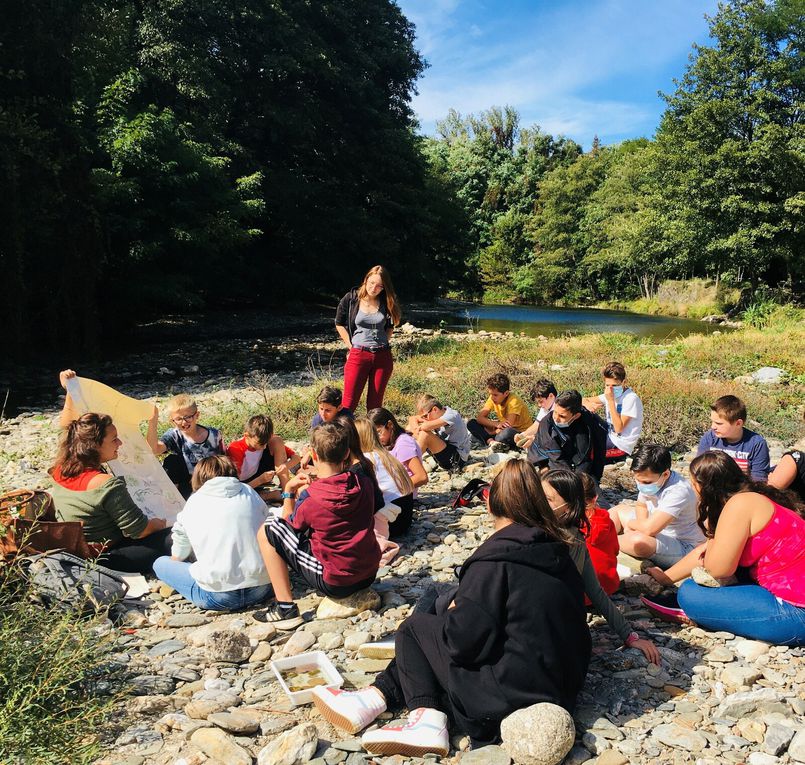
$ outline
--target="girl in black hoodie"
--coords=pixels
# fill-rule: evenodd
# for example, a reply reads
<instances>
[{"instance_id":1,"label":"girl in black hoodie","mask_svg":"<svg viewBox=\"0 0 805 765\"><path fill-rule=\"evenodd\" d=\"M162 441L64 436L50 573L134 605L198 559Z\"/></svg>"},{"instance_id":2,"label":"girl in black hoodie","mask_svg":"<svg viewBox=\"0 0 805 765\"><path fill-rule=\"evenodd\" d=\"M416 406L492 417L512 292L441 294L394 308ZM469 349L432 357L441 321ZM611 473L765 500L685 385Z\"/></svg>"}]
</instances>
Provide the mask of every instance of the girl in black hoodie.
<instances>
[{"instance_id":1,"label":"girl in black hoodie","mask_svg":"<svg viewBox=\"0 0 805 765\"><path fill-rule=\"evenodd\" d=\"M314 703L330 722L353 733L369 725L385 709L406 706L410 713L406 726L376 728L363 735L363 746L372 753L418 756L431 752L445 756L449 749L446 713L450 711L458 726L469 734L475 747L499 741L501 719L518 709L540 702L550 702L571 710L585 677L592 645L583 607L583 582L568 553L569 532L558 525L533 468L524 461L510 461L492 483L487 504L496 530L461 567L458 589L449 607L441 615L415 611L402 625L396 637L396 658L368 689L351 692L322 688L314 689Z\"/></svg>"}]
</instances>

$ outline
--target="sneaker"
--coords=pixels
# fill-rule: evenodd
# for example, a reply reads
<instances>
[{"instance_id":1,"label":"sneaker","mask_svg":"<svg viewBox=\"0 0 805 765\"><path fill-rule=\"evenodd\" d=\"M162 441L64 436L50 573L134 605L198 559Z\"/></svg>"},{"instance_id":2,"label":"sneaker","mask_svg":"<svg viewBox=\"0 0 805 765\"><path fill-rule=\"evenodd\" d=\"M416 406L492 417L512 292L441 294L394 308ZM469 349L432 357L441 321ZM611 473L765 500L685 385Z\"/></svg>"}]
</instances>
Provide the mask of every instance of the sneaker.
<instances>
[{"instance_id":1,"label":"sneaker","mask_svg":"<svg viewBox=\"0 0 805 765\"><path fill-rule=\"evenodd\" d=\"M398 754L409 757L422 757L428 754L436 754L444 758L449 752L449 741L446 715L438 710L429 708L419 708L410 712L406 725L389 725L366 732L362 738L362 746L371 754L390 755Z\"/></svg>"},{"instance_id":2,"label":"sneaker","mask_svg":"<svg viewBox=\"0 0 805 765\"><path fill-rule=\"evenodd\" d=\"M382 712L386 711L386 704L381 694L375 688L370 687L355 691L345 691L335 688L318 686L312 689L313 701L316 707L325 719L335 726L354 734L371 724Z\"/></svg>"},{"instance_id":3,"label":"sneaker","mask_svg":"<svg viewBox=\"0 0 805 765\"><path fill-rule=\"evenodd\" d=\"M686 615L679 605L676 592L670 593L672 594L647 597L648 596L641 596L640 600L651 612L662 620L672 622L690 625L691 621Z\"/></svg>"},{"instance_id":4,"label":"sneaker","mask_svg":"<svg viewBox=\"0 0 805 765\"><path fill-rule=\"evenodd\" d=\"M490 451L494 453L501 452L509 452L509 447L507 443L497 441L493 441L489 443L489 447Z\"/></svg>"},{"instance_id":5,"label":"sneaker","mask_svg":"<svg viewBox=\"0 0 805 765\"><path fill-rule=\"evenodd\" d=\"M390 659L395 657L395 635L394 634L377 641L364 643L359 646L358 651L359 655L366 658L385 659Z\"/></svg>"},{"instance_id":6,"label":"sneaker","mask_svg":"<svg viewBox=\"0 0 805 765\"><path fill-rule=\"evenodd\" d=\"M295 603L291 608L282 608L275 602L265 610L253 612L253 618L257 621L271 624L278 630L291 630L301 625L304 621Z\"/></svg>"}]
</instances>

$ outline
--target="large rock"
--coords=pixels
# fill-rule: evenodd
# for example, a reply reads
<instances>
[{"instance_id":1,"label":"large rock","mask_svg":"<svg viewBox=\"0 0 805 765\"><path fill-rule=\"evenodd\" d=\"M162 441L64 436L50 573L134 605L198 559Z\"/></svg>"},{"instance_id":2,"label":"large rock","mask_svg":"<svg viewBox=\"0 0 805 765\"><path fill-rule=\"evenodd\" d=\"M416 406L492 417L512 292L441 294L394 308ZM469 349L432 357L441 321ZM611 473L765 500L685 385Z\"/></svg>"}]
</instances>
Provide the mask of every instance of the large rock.
<instances>
[{"instance_id":1,"label":"large rock","mask_svg":"<svg viewBox=\"0 0 805 765\"><path fill-rule=\"evenodd\" d=\"M539 703L512 713L501 722L502 747L507 751L518 765L558 765L571 749L574 743L575 731L573 719L563 707L548 703Z\"/></svg>"},{"instance_id":2,"label":"large rock","mask_svg":"<svg viewBox=\"0 0 805 765\"><path fill-rule=\"evenodd\" d=\"M653 736L659 741L665 745L693 752L699 752L705 748L708 742L706 737L702 734L672 722L671 724L662 724L654 728L652 732Z\"/></svg>"},{"instance_id":3,"label":"large rock","mask_svg":"<svg viewBox=\"0 0 805 765\"><path fill-rule=\"evenodd\" d=\"M753 662L761 656L767 654L770 648L769 644L760 641L750 640L741 640L736 644L735 649L742 657L748 661Z\"/></svg>"},{"instance_id":4,"label":"large rock","mask_svg":"<svg viewBox=\"0 0 805 765\"><path fill-rule=\"evenodd\" d=\"M206 643L207 654L211 661L218 661L239 663L247 661L254 651L249 638L245 633L232 630L218 630L212 632L207 636Z\"/></svg>"},{"instance_id":5,"label":"large rock","mask_svg":"<svg viewBox=\"0 0 805 765\"><path fill-rule=\"evenodd\" d=\"M201 728L193 733L190 739L191 743L199 748L212 760L229 765L252 765L253 757L229 735L219 728Z\"/></svg>"},{"instance_id":6,"label":"large rock","mask_svg":"<svg viewBox=\"0 0 805 765\"><path fill-rule=\"evenodd\" d=\"M218 691L201 691L195 695L193 699L184 708L184 713L189 717L195 719L206 719L209 715L225 711L241 704L241 700L239 696L233 693Z\"/></svg>"},{"instance_id":7,"label":"large rock","mask_svg":"<svg viewBox=\"0 0 805 765\"><path fill-rule=\"evenodd\" d=\"M133 695L146 696L171 694L174 690L175 686L175 682L170 678L159 675L142 675L134 678L130 681L130 693Z\"/></svg>"},{"instance_id":8,"label":"large rock","mask_svg":"<svg viewBox=\"0 0 805 765\"><path fill-rule=\"evenodd\" d=\"M208 715L207 720L208 721L230 733L238 735L251 735L256 733L260 728L260 720L256 715L238 712L219 712Z\"/></svg>"},{"instance_id":9,"label":"large rock","mask_svg":"<svg viewBox=\"0 0 805 765\"><path fill-rule=\"evenodd\" d=\"M298 655L314 645L316 639L314 635L308 632L300 631L296 631L286 643L282 650L282 656L288 657Z\"/></svg>"},{"instance_id":10,"label":"large rock","mask_svg":"<svg viewBox=\"0 0 805 765\"><path fill-rule=\"evenodd\" d=\"M258 765L304 765L314 756L318 743L318 736L316 726L311 723L305 723L297 726L283 733L259 752L257 760Z\"/></svg>"},{"instance_id":11,"label":"large rock","mask_svg":"<svg viewBox=\"0 0 805 765\"><path fill-rule=\"evenodd\" d=\"M626 593L631 596L647 595L652 596L657 596L666 588L647 574L636 574L622 580L622 585Z\"/></svg>"},{"instance_id":12,"label":"large rock","mask_svg":"<svg viewBox=\"0 0 805 765\"><path fill-rule=\"evenodd\" d=\"M460 760L461 765L510 765L512 759L507 752L500 746L491 745L472 750L463 754Z\"/></svg>"},{"instance_id":13,"label":"large rock","mask_svg":"<svg viewBox=\"0 0 805 765\"><path fill-rule=\"evenodd\" d=\"M370 588L355 593L345 598L338 600L326 597L321 601L316 614L316 619L325 619L348 618L367 610L377 610L381 604L381 599L378 593Z\"/></svg>"},{"instance_id":14,"label":"large rock","mask_svg":"<svg viewBox=\"0 0 805 765\"><path fill-rule=\"evenodd\" d=\"M721 674L721 680L727 690L738 690L745 687L749 688L762 676L762 672L754 667L750 667L739 665L733 665L726 668Z\"/></svg>"},{"instance_id":15,"label":"large rock","mask_svg":"<svg viewBox=\"0 0 805 765\"><path fill-rule=\"evenodd\" d=\"M788 747L788 755L795 761L801 763L805 763L805 727L797 732L791 741Z\"/></svg>"},{"instance_id":16,"label":"large rock","mask_svg":"<svg viewBox=\"0 0 805 765\"><path fill-rule=\"evenodd\" d=\"M786 374L783 369L774 367L762 367L751 374L751 378L754 383L761 384L778 384L782 382Z\"/></svg>"},{"instance_id":17,"label":"large rock","mask_svg":"<svg viewBox=\"0 0 805 765\"><path fill-rule=\"evenodd\" d=\"M782 702L782 695L777 691L770 688L764 688L754 691L734 693L727 696L723 699L715 711L714 716L719 718L734 719L739 719L756 711L774 711L768 709L769 705L776 705Z\"/></svg>"}]
</instances>

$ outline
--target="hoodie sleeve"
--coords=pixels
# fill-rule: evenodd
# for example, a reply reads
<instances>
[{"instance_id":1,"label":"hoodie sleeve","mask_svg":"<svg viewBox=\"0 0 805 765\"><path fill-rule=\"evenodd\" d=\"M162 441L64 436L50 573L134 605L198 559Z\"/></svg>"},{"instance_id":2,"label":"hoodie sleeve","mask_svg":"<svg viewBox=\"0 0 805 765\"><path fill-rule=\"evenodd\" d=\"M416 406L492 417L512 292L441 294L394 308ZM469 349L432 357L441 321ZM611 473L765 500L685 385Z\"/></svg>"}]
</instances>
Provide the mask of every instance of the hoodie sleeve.
<instances>
[{"instance_id":1,"label":"hoodie sleeve","mask_svg":"<svg viewBox=\"0 0 805 765\"><path fill-rule=\"evenodd\" d=\"M349 327L349 308L351 295L351 291L342 297L342 298L339 302L336 312L335 321L335 325L347 328Z\"/></svg>"},{"instance_id":2,"label":"hoodie sleeve","mask_svg":"<svg viewBox=\"0 0 805 765\"><path fill-rule=\"evenodd\" d=\"M502 634L501 614L506 605L507 579L505 566L493 563L479 561L470 566L462 578L454 600L455 606L445 612L444 636L449 655L459 665L479 664L488 661Z\"/></svg>"},{"instance_id":3,"label":"hoodie sleeve","mask_svg":"<svg viewBox=\"0 0 805 765\"><path fill-rule=\"evenodd\" d=\"M181 513L179 513L175 522L171 530L172 545L171 550L171 556L179 560L186 560L192 552L192 547L182 523Z\"/></svg>"}]
</instances>

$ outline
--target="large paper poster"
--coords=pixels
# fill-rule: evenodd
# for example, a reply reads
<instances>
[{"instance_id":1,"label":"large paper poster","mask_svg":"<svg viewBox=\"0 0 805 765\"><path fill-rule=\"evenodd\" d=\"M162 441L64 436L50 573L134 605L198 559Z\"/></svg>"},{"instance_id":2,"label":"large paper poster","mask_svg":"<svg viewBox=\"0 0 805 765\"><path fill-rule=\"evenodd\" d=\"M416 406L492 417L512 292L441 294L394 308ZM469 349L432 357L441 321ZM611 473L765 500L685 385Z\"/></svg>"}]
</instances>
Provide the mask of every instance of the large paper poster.
<instances>
[{"instance_id":1,"label":"large paper poster","mask_svg":"<svg viewBox=\"0 0 805 765\"><path fill-rule=\"evenodd\" d=\"M150 517L164 518L170 526L174 523L178 512L184 507L184 501L177 489L167 476L142 435L138 426L152 415L153 407L151 403L126 396L110 387L90 379L77 377L67 380L67 390L78 413L95 412L110 415L123 443L119 451L119 458L108 463L114 475L125 477L128 490L137 505Z\"/></svg>"}]
</instances>

